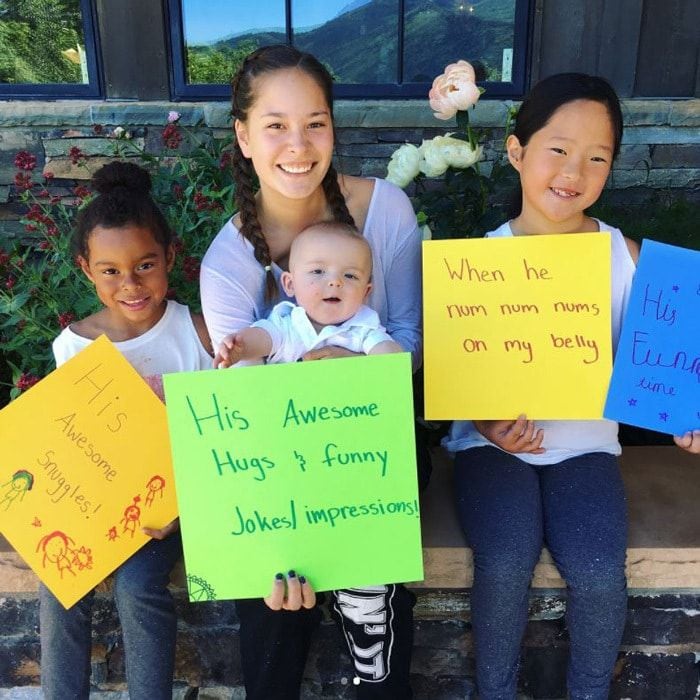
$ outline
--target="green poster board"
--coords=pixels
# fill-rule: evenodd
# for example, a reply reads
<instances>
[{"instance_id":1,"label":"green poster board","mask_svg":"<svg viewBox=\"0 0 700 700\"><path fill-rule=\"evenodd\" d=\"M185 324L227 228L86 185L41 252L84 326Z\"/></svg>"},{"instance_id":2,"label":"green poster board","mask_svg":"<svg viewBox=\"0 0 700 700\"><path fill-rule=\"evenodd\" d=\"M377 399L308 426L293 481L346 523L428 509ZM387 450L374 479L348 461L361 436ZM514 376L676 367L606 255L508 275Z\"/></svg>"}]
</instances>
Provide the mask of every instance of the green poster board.
<instances>
[{"instance_id":1,"label":"green poster board","mask_svg":"<svg viewBox=\"0 0 700 700\"><path fill-rule=\"evenodd\" d=\"M165 376L166 401L190 597L193 601L267 596L275 573L292 569L304 573L317 591L423 579L414 438L410 357L407 353L174 374Z\"/></svg>"}]
</instances>

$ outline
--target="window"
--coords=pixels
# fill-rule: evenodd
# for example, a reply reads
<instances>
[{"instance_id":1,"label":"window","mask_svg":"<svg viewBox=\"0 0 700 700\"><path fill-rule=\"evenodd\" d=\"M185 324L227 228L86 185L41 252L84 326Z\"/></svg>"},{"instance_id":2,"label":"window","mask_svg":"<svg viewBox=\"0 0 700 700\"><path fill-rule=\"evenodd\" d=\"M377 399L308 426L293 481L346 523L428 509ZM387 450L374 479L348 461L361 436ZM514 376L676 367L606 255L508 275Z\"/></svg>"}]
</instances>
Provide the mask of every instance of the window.
<instances>
[{"instance_id":1,"label":"window","mask_svg":"<svg viewBox=\"0 0 700 700\"><path fill-rule=\"evenodd\" d=\"M274 43L290 43L313 54L327 65L336 80L336 96L341 97L424 97L434 76L441 72L445 65L460 58L470 60L477 70L477 76L490 97L520 96L524 90L526 53L530 0L321 0L169 0L171 16L172 76L176 97L197 98L228 96L230 75L246 54L256 47Z\"/></svg>"},{"instance_id":2,"label":"window","mask_svg":"<svg viewBox=\"0 0 700 700\"><path fill-rule=\"evenodd\" d=\"M91 97L100 95L90 0L0 0L0 97Z\"/></svg>"}]
</instances>

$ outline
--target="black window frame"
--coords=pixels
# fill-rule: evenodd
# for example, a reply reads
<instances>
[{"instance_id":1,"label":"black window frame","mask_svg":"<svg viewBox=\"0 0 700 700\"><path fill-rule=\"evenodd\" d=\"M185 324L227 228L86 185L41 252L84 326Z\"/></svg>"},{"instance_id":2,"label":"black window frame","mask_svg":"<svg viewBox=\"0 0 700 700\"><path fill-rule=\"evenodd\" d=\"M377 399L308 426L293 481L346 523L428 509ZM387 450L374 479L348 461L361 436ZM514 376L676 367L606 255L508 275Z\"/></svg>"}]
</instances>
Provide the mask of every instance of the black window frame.
<instances>
[{"instance_id":1,"label":"black window frame","mask_svg":"<svg viewBox=\"0 0 700 700\"><path fill-rule=\"evenodd\" d=\"M167 0L167 10L170 48L169 55L169 66L173 100L189 101L223 100L230 98L230 86L222 84L188 84L186 78L186 54L181 0ZM486 89L483 99L496 99L521 98L526 91L527 83L530 37L535 0L515 0L513 56L512 74L510 82L482 82L478 84ZM425 98L431 83L384 84L339 84L334 86L334 97L352 99L406 99ZM402 76L403 40L403 24L405 0L398 0L398 76ZM286 42L292 44L293 32L291 24L291 0L285 0Z\"/></svg>"},{"instance_id":2,"label":"black window frame","mask_svg":"<svg viewBox=\"0 0 700 700\"><path fill-rule=\"evenodd\" d=\"M103 97L103 84L99 50L99 38L95 5L94 0L79 0L83 29L83 33L89 82L85 84L81 83L0 83L0 100L18 99L20 100L81 99L99 98Z\"/></svg>"}]
</instances>

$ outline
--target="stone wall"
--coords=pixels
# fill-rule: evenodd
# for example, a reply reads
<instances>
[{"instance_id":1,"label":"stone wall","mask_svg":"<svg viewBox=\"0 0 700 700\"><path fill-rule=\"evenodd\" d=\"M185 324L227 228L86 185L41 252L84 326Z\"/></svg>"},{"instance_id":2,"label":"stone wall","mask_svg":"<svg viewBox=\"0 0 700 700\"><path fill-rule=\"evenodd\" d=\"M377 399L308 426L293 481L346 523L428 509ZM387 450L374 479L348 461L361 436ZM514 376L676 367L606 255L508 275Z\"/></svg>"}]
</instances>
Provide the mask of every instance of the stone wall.
<instances>
[{"instance_id":1,"label":"stone wall","mask_svg":"<svg viewBox=\"0 0 700 700\"><path fill-rule=\"evenodd\" d=\"M150 153L158 153L162 148L161 136L169 110L181 112L180 125L222 138L229 128L229 106L221 102L196 103L75 101L0 101L0 235L13 235L21 230L12 184L15 174L14 155L22 149L36 155L38 167L51 172L56 178L51 188L59 194L69 193L74 181L89 178L89 171L114 156L116 140L112 137L115 127L126 129L134 144ZM700 99L668 100L628 100L623 103L626 125L622 148L609 185L615 190L662 189L698 196L700 175ZM385 176L388 158L398 145L407 142L418 144L425 138L444 133L455 124L436 121L425 101L399 101L395 100L345 101L336 102L337 156L339 169L352 175ZM485 130L487 137L485 145L486 169L500 151L506 114L512 102L482 100L472 114L472 124ZM89 156L90 168L74 165L67 155L75 145Z\"/></svg>"},{"instance_id":2,"label":"stone wall","mask_svg":"<svg viewBox=\"0 0 700 700\"><path fill-rule=\"evenodd\" d=\"M694 700L700 687L700 525L696 516L700 490L700 476L695 457L672 447L625 448L621 462L629 506L629 546L627 554L628 602L627 621L610 696L612 700ZM433 477L421 500L425 588L416 587L415 632L411 671L416 700L457 700L471 697L475 673L470 621L470 594L473 564L459 527L452 493L452 467L444 452L435 451ZM242 700L237 617L232 602L217 601L188 604L184 588L184 569L178 564L172 576L179 616L175 699ZM37 578L0 537L0 700L40 700ZM564 620L566 605L564 585L546 550L533 575L528 627L524 638L520 679L521 698L558 700L565 697L565 673L569 642ZM95 690L92 700L126 700L123 647L114 605L101 584L94 607L92 674ZM324 622L316 636L305 674L303 700L354 699L349 659L338 631L325 608Z\"/></svg>"},{"instance_id":3,"label":"stone wall","mask_svg":"<svg viewBox=\"0 0 700 700\"><path fill-rule=\"evenodd\" d=\"M634 595L629 598L627 625L610 695L611 700L694 700L699 687L698 640L700 636L700 595L696 593L670 593L651 596ZM473 696L474 663L469 616L469 593L462 591L418 591L412 673L415 700L462 700ZM177 592L179 621L175 699L242 700L245 696L242 685L238 647L238 622L232 602L187 604L182 590ZM564 625L565 599L560 592L539 591L530 598L530 618L523 647L519 687L523 698L562 699L566 696L565 673L569 641ZM39 665L38 606L34 597L0 599L0 700L39 700ZM327 617L315 639L304 679L303 700L337 699L350 700L354 697L349 660L337 628ZM95 605L92 674L94 686L93 700L126 700L123 647L114 606L108 596L98 594Z\"/></svg>"}]
</instances>

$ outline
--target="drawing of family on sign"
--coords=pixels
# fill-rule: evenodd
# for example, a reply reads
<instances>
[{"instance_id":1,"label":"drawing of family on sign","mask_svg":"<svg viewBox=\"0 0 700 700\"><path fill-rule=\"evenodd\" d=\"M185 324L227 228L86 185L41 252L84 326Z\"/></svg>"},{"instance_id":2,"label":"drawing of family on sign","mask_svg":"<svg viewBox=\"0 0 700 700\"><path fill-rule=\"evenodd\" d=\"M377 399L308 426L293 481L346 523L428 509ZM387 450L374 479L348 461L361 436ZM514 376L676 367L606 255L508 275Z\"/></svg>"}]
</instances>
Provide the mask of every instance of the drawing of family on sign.
<instances>
[{"instance_id":1,"label":"drawing of family on sign","mask_svg":"<svg viewBox=\"0 0 700 700\"><path fill-rule=\"evenodd\" d=\"M66 571L75 576L74 568L79 571L92 568L93 560L91 550L84 546L74 547L74 540L62 531L54 531L41 538L37 546L37 552L42 551L42 566L53 565L58 569L61 579Z\"/></svg>"}]
</instances>

